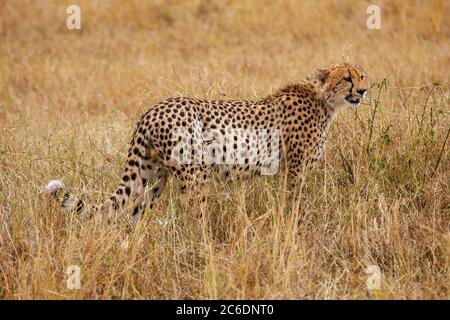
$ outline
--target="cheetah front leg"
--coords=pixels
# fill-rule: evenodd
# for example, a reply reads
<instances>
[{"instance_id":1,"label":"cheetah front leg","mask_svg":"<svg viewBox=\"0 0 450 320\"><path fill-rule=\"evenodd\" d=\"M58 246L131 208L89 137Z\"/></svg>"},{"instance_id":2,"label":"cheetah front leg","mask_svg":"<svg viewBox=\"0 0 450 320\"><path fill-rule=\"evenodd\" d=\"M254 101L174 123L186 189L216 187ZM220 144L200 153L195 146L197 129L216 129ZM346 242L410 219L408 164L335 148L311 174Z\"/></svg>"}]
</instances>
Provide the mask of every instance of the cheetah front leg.
<instances>
[{"instance_id":1,"label":"cheetah front leg","mask_svg":"<svg viewBox=\"0 0 450 320\"><path fill-rule=\"evenodd\" d=\"M288 164L287 169L287 186L289 191L288 196L287 207L287 211L290 212L293 210L298 210L300 203L302 193L306 180L307 173L311 166L311 162L306 160L292 163L292 162Z\"/></svg>"}]
</instances>

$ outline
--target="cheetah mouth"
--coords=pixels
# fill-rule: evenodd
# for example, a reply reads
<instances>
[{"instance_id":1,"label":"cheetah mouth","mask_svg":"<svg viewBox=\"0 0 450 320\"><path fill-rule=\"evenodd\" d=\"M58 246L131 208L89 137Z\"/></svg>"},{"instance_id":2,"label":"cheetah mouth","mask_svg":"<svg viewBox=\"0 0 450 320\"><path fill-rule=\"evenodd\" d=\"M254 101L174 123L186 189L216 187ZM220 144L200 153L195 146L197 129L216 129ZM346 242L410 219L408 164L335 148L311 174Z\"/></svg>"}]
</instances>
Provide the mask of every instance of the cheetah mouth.
<instances>
[{"instance_id":1,"label":"cheetah mouth","mask_svg":"<svg viewBox=\"0 0 450 320\"><path fill-rule=\"evenodd\" d=\"M358 97L354 97L351 95L347 95L345 98L346 101L353 105L355 105L359 104L361 99Z\"/></svg>"}]
</instances>

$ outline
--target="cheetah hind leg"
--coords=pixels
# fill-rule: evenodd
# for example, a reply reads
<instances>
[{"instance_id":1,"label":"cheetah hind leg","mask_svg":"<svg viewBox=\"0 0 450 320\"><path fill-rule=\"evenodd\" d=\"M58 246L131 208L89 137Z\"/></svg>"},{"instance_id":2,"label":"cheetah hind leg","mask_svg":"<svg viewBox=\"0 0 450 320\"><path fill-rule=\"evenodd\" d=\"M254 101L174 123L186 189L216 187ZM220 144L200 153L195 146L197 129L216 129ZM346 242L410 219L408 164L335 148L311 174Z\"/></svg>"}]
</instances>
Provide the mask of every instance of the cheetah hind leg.
<instances>
[{"instance_id":1,"label":"cheetah hind leg","mask_svg":"<svg viewBox=\"0 0 450 320\"><path fill-rule=\"evenodd\" d=\"M110 221L115 217L115 213L120 209L125 207L126 202L132 200L132 212L131 216L119 216L121 221L124 217L129 224L129 231L133 230L136 223L142 216L145 206L143 205L145 198L145 190L147 185L153 185L162 176L161 161L156 153L150 148L145 151L141 149L139 154L130 150L122 180L115 194L110 197L108 207L109 207L108 220ZM162 187L161 190L151 192L160 194L162 191ZM132 146L133 151L137 149L136 146Z\"/></svg>"},{"instance_id":2,"label":"cheetah hind leg","mask_svg":"<svg viewBox=\"0 0 450 320\"><path fill-rule=\"evenodd\" d=\"M202 213L206 210L207 202L207 197L205 187L211 180L214 176L213 172L209 166L205 165L200 165L196 166L192 166L188 169L192 170L185 170L182 174L177 176L179 182L179 186L180 194L182 199L182 203L187 204L191 208L197 204L200 204L200 211L195 214L197 218L201 217Z\"/></svg>"},{"instance_id":3,"label":"cheetah hind leg","mask_svg":"<svg viewBox=\"0 0 450 320\"><path fill-rule=\"evenodd\" d=\"M158 169L153 169L141 170L142 179L146 182L145 185L141 186L142 189L137 189L137 196L133 205L132 214L132 222L135 226L137 223L143 216L146 208L153 209L153 201L159 197L162 193L164 191L168 175L167 169L163 167L156 168ZM144 168L149 168L146 164ZM148 186L147 190L144 189Z\"/></svg>"}]
</instances>

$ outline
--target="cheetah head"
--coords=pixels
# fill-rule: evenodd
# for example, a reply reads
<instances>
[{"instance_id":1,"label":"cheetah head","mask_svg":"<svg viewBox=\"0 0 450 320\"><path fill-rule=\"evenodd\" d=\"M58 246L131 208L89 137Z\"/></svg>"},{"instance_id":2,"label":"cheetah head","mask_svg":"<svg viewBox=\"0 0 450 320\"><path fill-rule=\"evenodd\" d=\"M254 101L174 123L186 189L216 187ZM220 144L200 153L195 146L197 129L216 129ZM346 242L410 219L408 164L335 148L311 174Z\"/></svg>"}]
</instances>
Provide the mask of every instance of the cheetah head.
<instances>
[{"instance_id":1,"label":"cheetah head","mask_svg":"<svg viewBox=\"0 0 450 320\"><path fill-rule=\"evenodd\" d=\"M367 90L367 83L366 75L360 66L344 63L342 64L334 65L325 69L319 69L315 71L314 76L322 89L326 103L334 108L343 106L358 107Z\"/></svg>"}]
</instances>

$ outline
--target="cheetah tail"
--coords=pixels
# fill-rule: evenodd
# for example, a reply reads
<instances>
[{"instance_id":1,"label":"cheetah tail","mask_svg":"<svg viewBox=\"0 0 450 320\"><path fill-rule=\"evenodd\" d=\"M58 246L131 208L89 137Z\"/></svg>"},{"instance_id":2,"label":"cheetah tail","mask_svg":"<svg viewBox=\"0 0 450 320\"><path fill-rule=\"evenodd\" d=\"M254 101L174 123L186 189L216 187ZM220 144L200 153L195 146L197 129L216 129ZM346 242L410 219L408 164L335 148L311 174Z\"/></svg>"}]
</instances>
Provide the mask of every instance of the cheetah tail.
<instances>
[{"instance_id":1,"label":"cheetah tail","mask_svg":"<svg viewBox=\"0 0 450 320\"><path fill-rule=\"evenodd\" d=\"M45 192L56 199L56 200L60 205L61 209L65 212L71 211L73 210L79 214L83 214L85 210L85 204L83 200L76 197L70 189L66 187L64 183L60 180L52 180L46 185Z\"/></svg>"}]
</instances>

